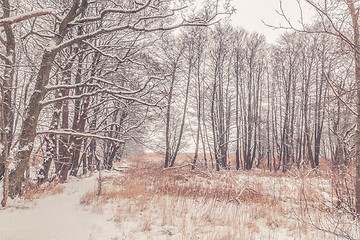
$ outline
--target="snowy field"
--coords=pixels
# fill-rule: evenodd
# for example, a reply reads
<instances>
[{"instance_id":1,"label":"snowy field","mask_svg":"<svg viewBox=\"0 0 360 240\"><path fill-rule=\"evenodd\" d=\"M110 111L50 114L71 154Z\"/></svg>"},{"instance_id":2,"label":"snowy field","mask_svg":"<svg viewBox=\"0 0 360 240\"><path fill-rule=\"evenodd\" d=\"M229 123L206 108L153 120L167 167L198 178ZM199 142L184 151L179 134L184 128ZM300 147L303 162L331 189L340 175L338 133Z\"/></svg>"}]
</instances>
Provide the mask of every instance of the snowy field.
<instances>
[{"instance_id":1,"label":"snowy field","mask_svg":"<svg viewBox=\"0 0 360 240\"><path fill-rule=\"evenodd\" d=\"M74 239L78 240L101 239L117 240L122 239L247 239L359 239L359 225L338 206L334 206L335 199L329 179L320 174L270 173L259 170L248 172L223 171L219 173L202 169L191 171L188 166L181 168L163 170L157 158L133 158L118 165L116 171L102 172L100 182L98 173L84 178L70 178L66 184L49 187L40 194L35 192L21 200L17 199L9 201L8 208L0 210L0 240L42 240L57 239L61 240Z\"/></svg>"}]
</instances>

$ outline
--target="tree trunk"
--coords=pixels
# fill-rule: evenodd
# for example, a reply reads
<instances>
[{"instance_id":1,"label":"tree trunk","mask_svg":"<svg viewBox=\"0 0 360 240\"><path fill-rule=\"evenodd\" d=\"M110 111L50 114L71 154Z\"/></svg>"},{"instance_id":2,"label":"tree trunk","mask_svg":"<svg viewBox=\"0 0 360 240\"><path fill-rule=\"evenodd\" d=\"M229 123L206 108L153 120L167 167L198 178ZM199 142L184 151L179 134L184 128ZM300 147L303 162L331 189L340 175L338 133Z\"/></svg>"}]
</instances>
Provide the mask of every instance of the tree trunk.
<instances>
[{"instance_id":1,"label":"tree trunk","mask_svg":"<svg viewBox=\"0 0 360 240\"><path fill-rule=\"evenodd\" d=\"M196 99L197 103L197 129L195 153L193 161L192 169L195 169L195 166L198 158L199 146L200 142L201 124L201 96L200 71L200 57L198 56L197 62L198 60L197 69L197 95Z\"/></svg>"},{"instance_id":2,"label":"tree trunk","mask_svg":"<svg viewBox=\"0 0 360 240\"><path fill-rule=\"evenodd\" d=\"M15 57L15 39L11 25L4 25L4 31L5 39L4 37L3 42L5 49L5 58L1 58L4 62L4 73L2 79L2 92L1 96L2 108L2 112L1 117L4 124L5 125L1 124L3 129L0 132L0 144L5 145L0 152L0 180L5 172L5 166L11 147L13 136L14 112L12 105L12 90L14 78L14 74L15 68L14 69ZM10 18L11 8L10 4L8 0L3 0L2 2L3 18Z\"/></svg>"},{"instance_id":3,"label":"tree trunk","mask_svg":"<svg viewBox=\"0 0 360 240\"><path fill-rule=\"evenodd\" d=\"M39 172L38 181L39 184L41 184L48 180L48 175L52 161L56 157L57 153L57 142L55 134L51 134L47 137L45 137L46 145L46 150L44 158L44 161L41 168ZM55 109L53 113L52 121L50 125L50 129L54 130L58 129L60 122L60 113L62 106L62 102L60 101L55 104ZM56 92L55 96L58 97L58 92Z\"/></svg>"},{"instance_id":4,"label":"tree trunk","mask_svg":"<svg viewBox=\"0 0 360 240\"><path fill-rule=\"evenodd\" d=\"M187 110L188 98L189 94L190 82L191 78L192 60L192 55L189 61L189 66L187 79L187 83L185 95L185 99L183 111L182 122L180 128L179 136L177 145L172 157L171 156L171 161L169 166L171 167L174 165L178 152L180 148L185 123L185 119Z\"/></svg>"},{"instance_id":5,"label":"tree trunk","mask_svg":"<svg viewBox=\"0 0 360 240\"><path fill-rule=\"evenodd\" d=\"M354 53L355 63L355 74L357 90L356 108L357 112L356 120L357 124L357 128L355 134L355 146L356 150L355 159L356 170L355 183L355 190L356 204L355 202L357 216L360 217L360 41L359 24L358 22L359 18L359 14L358 9L355 9L354 0L347 0L348 5L350 13L352 18L354 35L354 45L355 49Z\"/></svg>"},{"instance_id":6,"label":"tree trunk","mask_svg":"<svg viewBox=\"0 0 360 240\"><path fill-rule=\"evenodd\" d=\"M50 73L53 62L57 52L53 52L45 50L43 54L39 72L36 81L35 86L35 90L30 99L29 105L27 107L25 111L23 123L20 134L19 139L19 149L16 155L16 159L15 159L17 163L15 169L11 171L9 178L9 195L13 198L21 193L21 186L25 171L29 163L30 156L33 148L33 144L35 139L36 133L36 129L39 116L42 108L41 101L43 100L46 93L45 87L48 83Z\"/></svg>"},{"instance_id":7,"label":"tree trunk","mask_svg":"<svg viewBox=\"0 0 360 240\"><path fill-rule=\"evenodd\" d=\"M236 101L235 108L236 128L236 170L239 170L240 168L240 132L239 113L239 77L240 79L239 72L239 66L240 56L239 58L240 53L238 49L237 48L236 53L235 67L235 71L236 87L235 85L236 93Z\"/></svg>"},{"instance_id":8,"label":"tree trunk","mask_svg":"<svg viewBox=\"0 0 360 240\"><path fill-rule=\"evenodd\" d=\"M3 96L1 100L1 106L0 104L1 110L1 130L2 140L0 144L3 144L3 149L4 147L3 154L3 165L4 169L3 196L1 203L2 207L5 207L6 205L9 193L9 155L8 157L9 152L8 147L9 147L7 137L6 127L5 114L5 101L4 97L5 93L5 88L3 85L1 88L1 95Z\"/></svg>"},{"instance_id":9,"label":"tree trunk","mask_svg":"<svg viewBox=\"0 0 360 240\"><path fill-rule=\"evenodd\" d=\"M170 140L170 128L171 110L171 106L173 91L173 86L174 88L176 70L177 64L177 60L174 64L171 77L170 89L169 90L167 106L166 119L166 131L165 135L166 141L165 159L164 168L167 168L170 164L171 159ZM180 56L179 54L178 58L178 60Z\"/></svg>"}]
</instances>

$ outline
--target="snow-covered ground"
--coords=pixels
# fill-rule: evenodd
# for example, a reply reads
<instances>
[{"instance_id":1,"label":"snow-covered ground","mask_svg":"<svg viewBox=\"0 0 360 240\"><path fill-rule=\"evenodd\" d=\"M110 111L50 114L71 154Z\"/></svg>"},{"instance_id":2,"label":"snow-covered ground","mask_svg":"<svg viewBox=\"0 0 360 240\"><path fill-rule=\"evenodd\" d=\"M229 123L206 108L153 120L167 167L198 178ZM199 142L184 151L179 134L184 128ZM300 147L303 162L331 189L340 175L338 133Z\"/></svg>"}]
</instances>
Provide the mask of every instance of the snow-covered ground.
<instances>
[{"instance_id":1,"label":"snow-covered ground","mask_svg":"<svg viewBox=\"0 0 360 240\"><path fill-rule=\"evenodd\" d=\"M329 203L334 198L329 195L330 182L326 177L318 175L313 176L292 174L291 176L280 173L275 174L258 171L245 172L227 171L217 172L198 169L192 172L188 167L170 170L163 170L157 159L145 158L121 163L121 171L102 172L102 193L98 197L98 175L81 178L71 178L64 185L64 191L52 195L48 193L36 200L10 200L7 208L0 210L0 240L123 240L202 239L242 239L247 240L256 239L328 239L342 239L342 235L336 236L330 232L334 230L349 239L359 239L360 233L358 223L336 209L325 205L325 200Z\"/></svg>"},{"instance_id":2,"label":"snow-covered ground","mask_svg":"<svg viewBox=\"0 0 360 240\"><path fill-rule=\"evenodd\" d=\"M6 209L0 210L0 239L3 240L96 240L118 239L117 234L119 230L116 225L108 215L93 212L86 209L80 204L80 200L83 194L96 188L97 180L96 175L88 178L79 179L71 178L69 182L64 184L64 191L61 193L44 197L30 202L21 200L13 201L10 200Z\"/></svg>"}]
</instances>

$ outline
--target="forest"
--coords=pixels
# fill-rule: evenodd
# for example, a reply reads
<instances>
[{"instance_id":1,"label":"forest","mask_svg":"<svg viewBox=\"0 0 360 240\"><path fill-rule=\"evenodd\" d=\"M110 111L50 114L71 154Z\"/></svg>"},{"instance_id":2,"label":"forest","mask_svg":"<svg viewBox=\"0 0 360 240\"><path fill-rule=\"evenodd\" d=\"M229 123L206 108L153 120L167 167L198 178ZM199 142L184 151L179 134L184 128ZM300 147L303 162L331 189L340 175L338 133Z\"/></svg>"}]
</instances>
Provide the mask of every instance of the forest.
<instances>
[{"instance_id":1,"label":"forest","mask_svg":"<svg viewBox=\"0 0 360 240\"><path fill-rule=\"evenodd\" d=\"M351 223L351 230L309 222L312 227L336 237L348 239L358 239L360 226L360 135L358 128L360 121L360 63L359 2L355 0L299 0L299 12L305 5L314 9L317 15L311 24L303 24L303 19L292 20L280 6L278 12L287 22L286 27L266 22L270 28L284 30L275 43L268 43L265 36L231 25L230 17L236 11L229 1L208 0L201 3L194 1L150 0L64 0L60 1L44 0L33 1L1 0L0 46L0 178L2 182L2 205L5 209L9 199L25 196L29 189L56 182L62 184L73 178L99 173L97 195L103 190L101 171L119 171L122 160L156 154L156 169L147 169L146 160L133 176L154 176L164 171L172 172L185 171L188 178L201 172L218 176L260 173L283 177L294 173L327 180L335 196L327 213L341 212L355 221ZM235 191L239 199L245 190L255 199L260 190L243 187ZM307 203L304 191L300 197ZM300 22L300 27L294 26L293 21ZM167 181L177 177L170 174ZM155 185L160 189L165 186Z\"/></svg>"}]
</instances>

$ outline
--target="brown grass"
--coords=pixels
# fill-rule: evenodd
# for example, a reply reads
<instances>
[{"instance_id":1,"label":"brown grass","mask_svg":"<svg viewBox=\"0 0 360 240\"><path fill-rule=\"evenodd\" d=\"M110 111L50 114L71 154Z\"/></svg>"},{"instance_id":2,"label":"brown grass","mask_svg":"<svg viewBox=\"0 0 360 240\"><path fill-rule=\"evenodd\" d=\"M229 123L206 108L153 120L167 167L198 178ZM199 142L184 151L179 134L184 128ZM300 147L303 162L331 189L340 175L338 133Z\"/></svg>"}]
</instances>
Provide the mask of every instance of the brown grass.
<instances>
[{"instance_id":1,"label":"brown grass","mask_svg":"<svg viewBox=\"0 0 360 240\"><path fill-rule=\"evenodd\" d=\"M254 239L248 236L259 232L259 225L253 219L264 219L271 230L282 226L286 223L280 219L271 219L275 215L283 215L284 211L281 205L277 203L273 197L264 190L262 184L253 183L248 179L240 181L234 177L233 173L229 174L207 173L200 170L190 171L186 168L165 170L156 163L140 163L134 168L129 168L123 176L105 179L102 195L98 198L95 191L88 192L81 199L82 204L89 205L99 201L103 203L120 203L114 220L119 223L133 220L134 216L138 216L139 231L150 232L157 225L163 228L176 225L180 234L177 239L197 239L193 232L212 238L209 232L214 231L208 226L213 226L221 232L216 234L216 239L232 239L228 236L237 236L237 239ZM168 229L164 234L172 236L177 234ZM241 211L247 211L246 215ZM242 232L240 226L245 230ZM193 212L195 208L197 212Z\"/></svg>"},{"instance_id":2,"label":"brown grass","mask_svg":"<svg viewBox=\"0 0 360 240\"><path fill-rule=\"evenodd\" d=\"M80 204L86 205L90 205L94 200L95 198L96 200L97 193L96 195L96 191L90 191L86 193L81 197L80 202Z\"/></svg>"},{"instance_id":3,"label":"brown grass","mask_svg":"<svg viewBox=\"0 0 360 240\"><path fill-rule=\"evenodd\" d=\"M155 196L169 196L177 198L185 198L211 200L215 200L221 202L231 202L274 206L281 202L297 202L303 198L310 202L317 202L320 197L319 193L309 180L304 181L299 187L294 189L280 183L275 183L281 195L275 196L270 189L265 189L260 179L255 182L251 182L259 176L261 176L257 173L252 174L252 178L246 179L251 173L243 171L242 175L245 175L245 179L240 180L236 178L237 172L219 173L215 172L207 174L200 170L191 171L183 168L179 169L165 170L157 164L151 163L137 164L135 168L130 168L126 171L126 175L116 178L102 179L107 183L100 198L104 203L114 199L150 199ZM84 194L82 204L90 204L92 199L96 199L96 191ZM271 178L265 174L264 178ZM282 176L286 179L292 179Z\"/></svg>"},{"instance_id":4,"label":"brown grass","mask_svg":"<svg viewBox=\"0 0 360 240\"><path fill-rule=\"evenodd\" d=\"M239 202L256 203L273 202L268 196L264 195L262 185L252 185L248 182L244 182L242 185L238 185L236 180L231 176L226 176L219 179L205 175L201 172L197 171L188 171L184 169L165 170L155 164L149 163L128 170L126 176L114 179L111 184L118 187L113 190L106 189L102 197L105 202L110 199L121 198L132 198L150 196L166 196L189 198L195 199L202 198L207 200L212 199L224 202L235 201Z\"/></svg>"},{"instance_id":5,"label":"brown grass","mask_svg":"<svg viewBox=\"0 0 360 240\"><path fill-rule=\"evenodd\" d=\"M334 183L338 184L345 182L335 174L330 175L313 173L312 171L297 171L293 170L286 173L259 170L251 171L228 171L214 172L201 167L193 170L188 167L164 170L156 154L145 155L127 160L132 165L124 170L120 176L103 178L104 186L101 196L97 196L95 191L85 194L81 200L82 204L88 205L102 203L114 203L118 205L114 220L122 226L128 222L135 221L139 223L137 228L132 229L133 233L143 232L144 238L160 231L156 228L161 228L165 238L170 236L174 239L197 239L197 235L204 239L257 239L261 238L278 239L277 230L284 229L289 233L288 237L292 239L318 239L307 223L307 217L311 215L311 221L321 225L324 214L334 214L338 210L333 206L336 198L330 179L337 179ZM324 194L335 197L332 199L324 198ZM267 233L263 236L263 227L267 228ZM148 161L147 156L153 159ZM124 232L125 236L130 233Z\"/></svg>"},{"instance_id":6,"label":"brown grass","mask_svg":"<svg viewBox=\"0 0 360 240\"><path fill-rule=\"evenodd\" d=\"M49 195L53 195L58 194L63 192L64 188L64 186L58 183L52 184L53 185L48 184L44 184L40 185L29 182L25 187L24 193L23 193L22 197L27 200L31 200L38 199L44 196Z\"/></svg>"}]
</instances>

